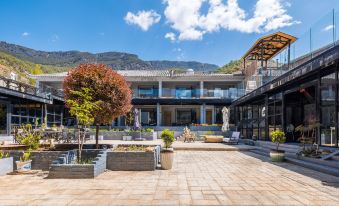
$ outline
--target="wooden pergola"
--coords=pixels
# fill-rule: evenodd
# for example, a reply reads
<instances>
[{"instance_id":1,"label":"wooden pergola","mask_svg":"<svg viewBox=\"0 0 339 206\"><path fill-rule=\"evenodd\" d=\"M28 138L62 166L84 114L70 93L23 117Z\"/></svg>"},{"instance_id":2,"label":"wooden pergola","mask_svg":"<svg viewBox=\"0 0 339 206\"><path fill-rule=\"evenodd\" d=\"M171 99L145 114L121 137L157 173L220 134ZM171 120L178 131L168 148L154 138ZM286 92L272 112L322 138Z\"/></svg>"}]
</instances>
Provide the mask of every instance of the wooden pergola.
<instances>
[{"instance_id":1,"label":"wooden pergola","mask_svg":"<svg viewBox=\"0 0 339 206\"><path fill-rule=\"evenodd\" d=\"M242 58L244 61L244 69L245 67L246 60L254 60L261 61L261 65L263 68L263 63L265 62L267 67L267 61L273 58L274 56L287 47L288 47L288 65L290 61L290 45L295 42L297 38L288 34L281 32L277 32L272 34L259 38L254 44L245 54Z\"/></svg>"}]
</instances>

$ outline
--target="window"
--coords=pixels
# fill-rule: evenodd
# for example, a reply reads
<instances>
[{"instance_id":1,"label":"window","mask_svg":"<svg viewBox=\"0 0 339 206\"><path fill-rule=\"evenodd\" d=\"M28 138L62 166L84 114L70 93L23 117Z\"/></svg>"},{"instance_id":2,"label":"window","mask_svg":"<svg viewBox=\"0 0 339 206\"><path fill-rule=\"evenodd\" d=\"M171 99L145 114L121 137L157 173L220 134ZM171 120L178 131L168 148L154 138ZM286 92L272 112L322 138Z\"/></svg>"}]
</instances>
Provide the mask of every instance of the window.
<instances>
[{"instance_id":1,"label":"window","mask_svg":"<svg viewBox=\"0 0 339 206\"><path fill-rule=\"evenodd\" d=\"M320 136L320 144L323 146L335 146L336 138L336 133L335 128L336 124L335 115L336 111L335 104L335 96L336 82L335 73L333 73L328 75L321 77L321 88L320 86L321 95L320 93L321 103L320 105L321 109Z\"/></svg>"}]
</instances>

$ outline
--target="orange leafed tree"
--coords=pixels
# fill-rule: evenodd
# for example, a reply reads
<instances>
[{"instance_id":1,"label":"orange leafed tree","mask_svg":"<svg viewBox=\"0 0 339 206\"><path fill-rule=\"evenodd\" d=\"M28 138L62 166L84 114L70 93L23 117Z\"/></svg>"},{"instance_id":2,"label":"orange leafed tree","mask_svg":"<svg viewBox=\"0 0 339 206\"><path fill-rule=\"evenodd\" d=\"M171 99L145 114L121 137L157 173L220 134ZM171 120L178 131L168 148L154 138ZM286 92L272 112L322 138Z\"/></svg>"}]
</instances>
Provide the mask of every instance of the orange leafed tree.
<instances>
[{"instance_id":1,"label":"orange leafed tree","mask_svg":"<svg viewBox=\"0 0 339 206\"><path fill-rule=\"evenodd\" d=\"M64 82L65 99L71 99L76 101L77 96L72 95L72 91L81 91L82 88L88 88L93 91L92 98L94 102L100 102L99 109L94 116L96 128L96 146L98 149L98 137L100 124L110 124L114 118L124 115L131 110L132 105L131 104L132 92L124 77L105 65L101 64L81 64L75 68L70 70Z\"/></svg>"}]
</instances>

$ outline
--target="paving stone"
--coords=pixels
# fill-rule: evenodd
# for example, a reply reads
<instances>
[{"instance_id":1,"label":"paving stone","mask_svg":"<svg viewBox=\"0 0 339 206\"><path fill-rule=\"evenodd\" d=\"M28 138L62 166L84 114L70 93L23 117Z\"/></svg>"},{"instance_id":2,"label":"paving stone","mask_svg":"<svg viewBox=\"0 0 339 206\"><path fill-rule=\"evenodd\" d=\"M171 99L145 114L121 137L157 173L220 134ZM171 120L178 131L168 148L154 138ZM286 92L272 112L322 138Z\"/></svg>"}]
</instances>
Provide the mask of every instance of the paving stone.
<instances>
[{"instance_id":1,"label":"paving stone","mask_svg":"<svg viewBox=\"0 0 339 206\"><path fill-rule=\"evenodd\" d=\"M250 153L233 151L176 151L172 170L139 171L106 171L94 179L44 179L44 177L32 175L9 175L0 177L0 205L136 205L269 205L339 205L339 190L338 186L324 185L322 181L333 182L339 182L338 178L286 163L278 164L272 164L267 158L254 156Z\"/></svg>"}]
</instances>

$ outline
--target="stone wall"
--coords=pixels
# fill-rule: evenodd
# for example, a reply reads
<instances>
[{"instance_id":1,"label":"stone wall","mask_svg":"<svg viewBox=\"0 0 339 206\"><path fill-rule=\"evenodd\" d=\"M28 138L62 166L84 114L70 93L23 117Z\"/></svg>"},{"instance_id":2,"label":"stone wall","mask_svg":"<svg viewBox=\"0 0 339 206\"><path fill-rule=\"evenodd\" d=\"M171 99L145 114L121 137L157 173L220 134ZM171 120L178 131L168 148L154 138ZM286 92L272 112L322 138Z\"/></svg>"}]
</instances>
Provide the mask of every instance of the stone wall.
<instances>
[{"instance_id":1,"label":"stone wall","mask_svg":"<svg viewBox=\"0 0 339 206\"><path fill-rule=\"evenodd\" d=\"M154 171L157 165L156 161L156 153L154 152L144 152L140 151L132 152L108 151L110 152L107 152L107 169L115 171Z\"/></svg>"},{"instance_id":2,"label":"stone wall","mask_svg":"<svg viewBox=\"0 0 339 206\"><path fill-rule=\"evenodd\" d=\"M103 136L103 140L123 140L123 136L132 136L132 139L135 140L141 138L145 140L153 140L157 139L157 133L155 132L134 132L116 131L103 131L99 133L99 136ZM93 132L90 133L91 137L92 136L96 134Z\"/></svg>"},{"instance_id":3,"label":"stone wall","mask_svg":"<svg viewBox=\"0 0 339 206\"><path fill-rule=\"evenodd\" d=\"M105 171L106 167L106 163L107 153L106 151L94 150L87 150L82 152L82 154L84 158L89 157L96 155L96 157L92 163L93 164L65 164L67 163L60 164L60 161L54 161L52 165L51 166L49 173L48 178L55 179L60 179L58 178L67 179L87 179L94 178Z\"/></svg>"}]
</instances>

